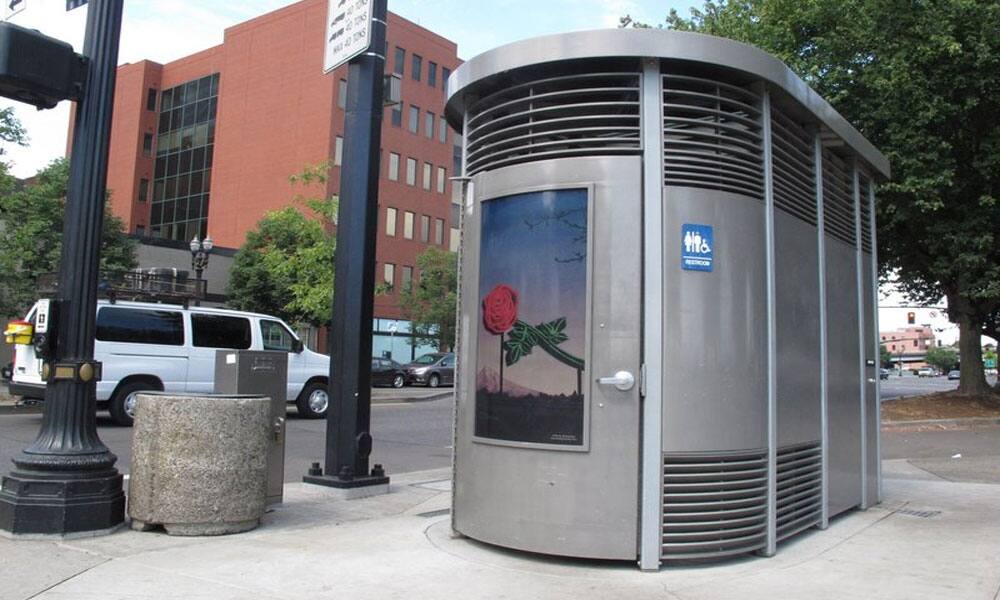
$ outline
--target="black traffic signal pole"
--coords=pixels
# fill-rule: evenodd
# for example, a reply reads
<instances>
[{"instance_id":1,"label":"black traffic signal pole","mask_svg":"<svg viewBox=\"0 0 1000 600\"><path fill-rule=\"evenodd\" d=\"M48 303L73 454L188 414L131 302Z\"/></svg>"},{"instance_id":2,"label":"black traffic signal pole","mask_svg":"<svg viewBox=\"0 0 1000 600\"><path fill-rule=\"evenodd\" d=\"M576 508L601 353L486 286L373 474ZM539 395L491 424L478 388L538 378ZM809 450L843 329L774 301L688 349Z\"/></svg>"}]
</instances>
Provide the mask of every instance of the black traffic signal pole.
<instances>
[{"instance_id":1,"label":"black traffic signal pole","mask_svg":"<svg viewBox=\"0 0 1000 600\"><path fill-rule=\"evenodd\" d=\"M389 481L380 465L369 471L369 457L372 445L370 432L372 331L379 161L379 149L383 109L383 79L386 30L387 0L374 0L370 49L349 62L344 138L345 142L341 173L331 328L329 337L330 363L325 463L325 475L314 470L304 477L305 482L341 488L353 488L385 484Z\"/></svg>"},{"instance_id":2,"label":"black traffic signal pole","mask_svg":"<svg viewBox=\"0 0 1000 600\"><path fill-rule=\"evenodd\" d=\"M93 361L99 258L105 199L108 152L123 0L90 0L83 53L90 61L83 94L76 110L56 307L50 327L54 327L54 349L46 364L47 377L43 422L37 439L13 459L16 469L4 479L0 496L0 528L12 534L46 534L59 535L110 530L123 523L125 499L122 488L122 476L114 467L117 457L99 440L96 428L96 382L100 377L100 364Z\"/></svg>"}]
</instances>

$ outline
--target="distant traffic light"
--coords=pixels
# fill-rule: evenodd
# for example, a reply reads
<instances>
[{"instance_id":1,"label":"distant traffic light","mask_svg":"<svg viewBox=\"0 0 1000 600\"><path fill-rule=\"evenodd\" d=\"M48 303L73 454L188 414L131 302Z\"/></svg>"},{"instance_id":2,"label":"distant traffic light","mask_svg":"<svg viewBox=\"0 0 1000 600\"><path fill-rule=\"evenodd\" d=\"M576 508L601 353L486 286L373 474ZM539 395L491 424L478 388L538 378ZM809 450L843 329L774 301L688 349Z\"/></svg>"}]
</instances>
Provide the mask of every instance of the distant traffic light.
<instances>
[{"instance_id":1,"label":"distant traffic light","mask_svg":"<svg viewBox=\"0 0 1000 600\"><path fill-rule=\"evenodd\" d=\"M911 325L915 324L915 312L908 312L907 315L907 323Z\"/></svg>"}]
</instances>

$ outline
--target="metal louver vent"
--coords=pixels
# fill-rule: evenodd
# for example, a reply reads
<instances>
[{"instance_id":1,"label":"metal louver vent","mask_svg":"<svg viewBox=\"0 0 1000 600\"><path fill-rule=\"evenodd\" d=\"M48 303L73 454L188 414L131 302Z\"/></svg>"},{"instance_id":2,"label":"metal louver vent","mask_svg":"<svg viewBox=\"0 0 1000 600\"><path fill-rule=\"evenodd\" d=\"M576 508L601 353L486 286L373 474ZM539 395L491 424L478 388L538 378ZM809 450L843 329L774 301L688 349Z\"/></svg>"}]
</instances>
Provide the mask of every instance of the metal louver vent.
<instances>
[{"instance_id":1,"label":"metal louver vent","mask_svg":"<svg viewBox=\"0 0 1000 600\"><path fill-rule=\"evenodd\" d=\"M862 174L859 179L860 181L860 196L861 238L861 247L864 252L872 253L872 237L871 233L872 221L872 216L869 204L869 192L870 180L867 176Z\"/></svg>"},{"instance_id":2,"label":"metal louver vent","mask_svg":"<svg viewBox=\"0 0 1000 600\"><path fill-rule=\"evenodd\" d=\"M773 107L771 112L772 138L772 155L774 198L776 208L813 225L817 225L816 186L813 138L799 125Z\"/></svg>"},{"instance_id":3,"label":"metal louver vent","mask_svg":"<svg viewBox=\"0 0 1000 600\"><path fill-rule=\"evenodd\" d=\"M767 463L764 449L726 453L681 453L664 455L663 478L663 533L662 556L669 560L714 558L756 551L766 545L767 495Z\"/></svg>"},{"instance_id":4,"label":"metal louver vent","mask_svg":"<svg viewBox=\"0 0 1000 600\"><path fill-rule=\"evenodd\" d=\"M764 188L760 96L744 88L712 80L678 75L663 75L664 176L666 185L720 190L763 199Z\"/></svg>"},{"instance_id":5,"label":"metal louver vent","mask_svg":"<svg viewBox=\"0 0 1000 600\"><path fill-rule=\"evenodd\" d=\"M822 513L821 474L821 453L819 441L777 449L777 462L776 535L778 542L820 522Z\"/></svg>"},{"instance_id":6,"label":"metal louver vent","mask_svg":"<svg viewBox=\"0 0 1000 600\"><path fill-rule=\"evenodd\" d=\"M832 153L825 150L822 157L823 171L823 185L824 225L825 233L852 246L856 246L854 214L853 185L851 175L844 161Z\"/></svg>"},{"instance_id":7,"label":"metal louver vent","mask_svg":"<svg viewBox=\"0 0 1000 600\"><path fill-rule=\"evenodd\" d=\"M467 169L470 174L519 163L574 156L636 154L641 152L639 93L639 74L634 72L603 72L559 76L535 80L506 88L481 99L469 108L467 127Z\"/></svg>"}]
</instances>

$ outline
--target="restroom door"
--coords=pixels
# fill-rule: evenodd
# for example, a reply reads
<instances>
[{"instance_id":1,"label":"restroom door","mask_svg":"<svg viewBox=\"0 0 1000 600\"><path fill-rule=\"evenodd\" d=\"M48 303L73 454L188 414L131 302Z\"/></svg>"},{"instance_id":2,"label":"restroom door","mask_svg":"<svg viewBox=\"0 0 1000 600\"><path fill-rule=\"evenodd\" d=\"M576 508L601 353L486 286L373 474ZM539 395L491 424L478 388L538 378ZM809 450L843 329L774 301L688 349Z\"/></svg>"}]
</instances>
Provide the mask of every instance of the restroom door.
<instances>
[{"instance_id":1,"label":"restroom door","mask_svg":"<svg viewBox=\"0 0 1000 600\"><path fill-rule=\"evenodd\" d=\"M462 331L461 379L458 395L460 432L456 452L455 528L476 539L537 552L600 558L634 559L637 554L640 413L641 179L639 158L630 157L575 158L513 166L477 176L464 220Z\"/></svg>"}]
</instances>

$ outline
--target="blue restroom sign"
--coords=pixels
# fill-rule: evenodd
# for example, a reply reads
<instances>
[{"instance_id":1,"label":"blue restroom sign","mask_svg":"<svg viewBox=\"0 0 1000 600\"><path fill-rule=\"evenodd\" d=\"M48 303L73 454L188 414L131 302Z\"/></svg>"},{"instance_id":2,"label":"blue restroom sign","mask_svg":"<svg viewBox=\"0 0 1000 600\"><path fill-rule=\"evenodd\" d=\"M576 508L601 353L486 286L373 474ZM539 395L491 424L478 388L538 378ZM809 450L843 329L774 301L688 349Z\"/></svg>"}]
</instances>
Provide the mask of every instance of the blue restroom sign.
<instances>
[{"instance_id":1,"label":"blue restroom sign","mask_svg":"<svg viewBox=\"0 0 1000 600\"><path fill-rule=\"evenodd\" d=\"M699 224L690 224L684 223L682 227L681 238L682 243L681 252L681 265L683 270L712 271L714 259L714 243L712 226Z\"/></svg>"}]
</instances>

